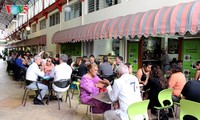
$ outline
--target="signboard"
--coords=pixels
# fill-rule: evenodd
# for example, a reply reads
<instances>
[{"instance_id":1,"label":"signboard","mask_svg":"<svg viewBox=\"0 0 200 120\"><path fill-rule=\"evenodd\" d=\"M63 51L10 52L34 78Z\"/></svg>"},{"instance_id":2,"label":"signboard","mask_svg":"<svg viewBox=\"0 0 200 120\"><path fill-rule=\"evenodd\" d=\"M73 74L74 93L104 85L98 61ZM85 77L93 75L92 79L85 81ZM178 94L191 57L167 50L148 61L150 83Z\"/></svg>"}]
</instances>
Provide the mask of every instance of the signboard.
<instances>
[{"instance_id":1,"label":"signboard","mask_svg":"<svg viewBox=\"0 0 200 120\"><path fill-rule=\"evenodd\" d=\"M73 56L81 56L81 42L77 43L66 43L61 45L61 53L64 54L70 55Z\"/></svg>"},{"instance_id":2,"label":"signboard","mask_svg":"<svg viewBox=\"0 0 200 120\"><path fill-rule=\"evenodd\" d=\"M195 75L196 70L195 66L197 61L200 61L200 39L191 39L189 40L183 40L182 61L183 59L183 72L188 80L193 80Z\"/></svg>"},{"instance_id":3,"label":"signboard","mask_svg":"<svg viewBox=\"0 0 200 120\"><path fill-rule=\"evenodd\" d=\"M133 72L135 74L137 72L138 68L138 52L139 46L138 48L139 42L129 42L128 44L128 48L127 52L128 56L127 55L128 59L128 64L129 62L132 66Z\"/></svg>"},{"instance_id":4,"label":"signboard","mask_svg":"<svg viewBox=\"0 0 200 120\"><path fill-rule=\"evenodd\" d=\"M24 13L24 14L28 13L28 5L5 5L6 10L8 14L17 15L19 13Z\"/></svg>"}]
</instances>

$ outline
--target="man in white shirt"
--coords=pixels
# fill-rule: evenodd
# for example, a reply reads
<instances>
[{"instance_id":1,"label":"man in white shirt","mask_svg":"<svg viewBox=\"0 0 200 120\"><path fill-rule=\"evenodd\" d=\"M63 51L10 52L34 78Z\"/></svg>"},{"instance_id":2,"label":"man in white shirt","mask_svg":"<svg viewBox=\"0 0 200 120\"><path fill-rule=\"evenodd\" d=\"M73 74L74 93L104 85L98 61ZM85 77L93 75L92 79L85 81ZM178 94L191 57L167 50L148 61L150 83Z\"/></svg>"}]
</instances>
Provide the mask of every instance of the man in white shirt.
<instances>
[{"instance_id":1,"label":"man in white shirt","mask_svg":"<svg viewBox=\"0 0 200 120\"><path fill-rule=\"evenodd\" d=\"M104 115L105 120L129 120L128 117L127 110L129 105L133 104L131 103L142 101L141 95L140 92L139 84L138 79L134 76L129 74L128 67L125 65L120 65L117 70L117 74L118 78L119 79L115 80L114 84L111 88L109 81L105 80L105 82L108 86L107 88L110 99L114 102L117 101L119 102L119 108L118 108L114 110L110 110L105 112Z\"/></svg>"},{"instance_id":2,"label":"man in white shirt","mask_svg":"<svg viewBox=\"0 0 200 120\"><path fill-rule=\"evenodd\" d=\"M26 80L30 80L29 81L25 81L30 85L27 86L27 88L32 89L38 88L37 87L35 82L28 82L31 81L37 81L38 77L38 76L43 77L44 77L44 71L42 71L39 69L39 65L41 65L41 62L42 60L40 56L36 55L34 58L34 62L28 67L26 74ZM42 101L42 100L44 97L48 89L49 88L45 85L41 83L38 83L38 86L41 91L40 90L41 96L41 98L39 94L35 99L34 97L34 104L39 104L37 105L45 104Z\"/></svg>"},{"instance_id":3,"label":"man in white shirt","mask_svg":"<svg viewBox=\"0 0 200 120\"><path fill-rule=\"evenodd\" d=\"M60 64L55 66L51 74L53 74L54 78L54 81L65 80L70 80L72 72L72 68L67 64L68 58L68 56L64 54L62 55L61 56L59 62L60 60ZM53 89L57 92L56 94L58 98L62 98L62 92L63 92L67 91L68 87L67 86L65 87L64 88L59 86L54 83L52 85ZM69 81L67 83L63 83L67 85L68 85Z\"/></svg>"}]
</instances>

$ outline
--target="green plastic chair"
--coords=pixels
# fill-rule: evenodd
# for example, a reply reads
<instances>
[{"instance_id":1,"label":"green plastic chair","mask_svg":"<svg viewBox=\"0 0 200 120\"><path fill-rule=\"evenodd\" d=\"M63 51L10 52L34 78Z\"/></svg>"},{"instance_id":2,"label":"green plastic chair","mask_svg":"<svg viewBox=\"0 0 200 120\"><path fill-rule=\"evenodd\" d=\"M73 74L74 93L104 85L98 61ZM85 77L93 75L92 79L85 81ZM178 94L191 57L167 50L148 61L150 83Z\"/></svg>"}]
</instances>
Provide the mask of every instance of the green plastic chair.
<instances>
[{"instance_id":1,"label":"green plastic chair","mask_svg":"<svg viewBox=\"0 0 200 120\"><path fill-rule=\"evenodd\" d=\"M173 89L165 89L161 91L160 91L158 95L158 99L160 104L161 104L161 107L158 107L154 106L154 108L156 108L158 112L158 120L160 119L160 110L169 109L171 109L172 110L174 119L176 119L174 113L173 109L171 108L173 107L172 94ZM166 100L170 102L170 104L168 105L164 105L164 101L166 101Z\"/></svg>"},{"instance_id":2,"label":"green plastic chair","mask_svg":"<svg viewBox=\"0 0 200 120\"><path fill-rule=\"evenodd\" d=\"M195 117L199 120L200 120L200 110L199 112L200 107L200 103L184 99L181 99L180 102L180 120L183 120L183 117L186 115L190 115Z\"/></svg>"},{"instance_id":3,"label":"green plastic chair","mask_svg":"<svg viewBox=\"0 0 200 120\"><path fill-rule=\"evenodd\" d=\"M147 111L148 105L150 100L143 100L145 101L138 102L131 104L128 108L128 112L129 120L134 120L134 117L138 115L142 115L145 116L146 119L148 119L148 116Z\"/></svg>"},{"instance_id":4,"label":"green plastic chair","mask_svg":"<svg viewBox=\"0 0 200 120\"><path fill-rule=\"evenodd\" d=\"M80 82L76 81L74 81L73 84L76 85L78 92L78 103L75 108L74 117L76 113L78 108L78 105L82 104L83 105L87 105L87 109L85 114L84 115L81 120L82 120L86 117L92 120L93 120L92 107L88 104L84 104L80 102ZM90 118L88 114L88 113L90 113ZM90 110L89 109L91 109L91 113Z\"/></svg>"}]
</instances>

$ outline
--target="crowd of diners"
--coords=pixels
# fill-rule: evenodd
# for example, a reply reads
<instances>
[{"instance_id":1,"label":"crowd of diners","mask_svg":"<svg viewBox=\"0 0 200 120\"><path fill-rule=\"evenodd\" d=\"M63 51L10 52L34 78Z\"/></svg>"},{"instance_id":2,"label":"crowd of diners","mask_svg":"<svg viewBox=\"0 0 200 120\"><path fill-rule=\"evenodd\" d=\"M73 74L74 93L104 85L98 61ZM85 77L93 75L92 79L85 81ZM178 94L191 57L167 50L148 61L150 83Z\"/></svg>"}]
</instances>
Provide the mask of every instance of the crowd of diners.
<instances>
[{"instance_id":1,"label":"crowd of diners","mask_svg":"<svg viewBox=\"0 0 200 120\"><path fill-rule=\"evenodd\" d=\"M64 54L61 55L57 54L55 58L49 56L43 52L33 55L27 52L23 54L15 52L11 52L8 61L9 65L17 67L26 72L26 80L32 81L38 81L38 78L42 78L47 75L52 77L56 81L63 79L71 79L72 81L77 80L80 82L80 102L91 105L94 113L104 113L105 120L128 120L127 109L130 104L141 101L144 99L151 99L148 108L149 117L151 120L151 113L156 115L156 111L153 106L160 106L158 99L158 94L161 90L169 88L173 88L172 99L174 102L178 102L184 97L187 99L195 101L200 103L200 93L198 89L200 85L199 81L200 77L200 60L196 64L196 73L193 81L186 82L186 78L182 71L182 61L174 61L170 64L170 68L167 72L167 75L162 71L159 65L153 64L149 62L144 63L143 67L139 68L136 74L134 76L132 69L132 64L123 62L123 57L119 56L116 57L115 61L110 61L107 55L103 56L102 61L97 61L94 55L90 55L90 57L85 56L81 57L77 57L75 61L72 60L71 57ZM114 109L112 111L110 105L97 100L90 96L99 94L98 93L103 91L107 91L110 98L112 100ZM39 87L41 90L42 98L39 96L35 97L33 103L39 105L44 104L42 100L48 90L48 86L42 83L39 83ZM62 92L66 90L54 84L53 83L53 90L58 89L61 91L59 94L55 95L61 99L62 99ZM29 82L27 85L31 88L37 87L33 82ZM141 85L143 85L143 91L145 91L143 98L141 96ZM73 79L72 76L75 75L80 76L81 79ZM9 71L12 67L11 68L8 66L7 70ZM16 80L20 78L15 77Z\"/></svg>"}]
</instances>

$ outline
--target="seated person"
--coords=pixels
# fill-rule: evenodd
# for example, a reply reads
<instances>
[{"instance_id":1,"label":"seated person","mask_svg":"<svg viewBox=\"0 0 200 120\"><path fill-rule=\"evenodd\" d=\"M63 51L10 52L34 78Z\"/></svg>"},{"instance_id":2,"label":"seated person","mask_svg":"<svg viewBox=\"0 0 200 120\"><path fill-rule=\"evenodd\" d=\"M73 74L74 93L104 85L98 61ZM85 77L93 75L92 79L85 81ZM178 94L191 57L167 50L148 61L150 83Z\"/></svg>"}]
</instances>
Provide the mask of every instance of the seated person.
<instances>
[{"instance_id":1,"label":"seated person","mask_svg":"<svg viewBox=\"0 0 200 120\"><path fill-rule=\"evenodd\" d=\"M40 56L36 55L34 58L35 62L32 63L28 68L26 74L26 80L32 81L37 81L38 77L38 76L43 77L44 77L44 71L41 71L39 68L40 63L41 65L42 60ZM34 97L34 104L40 104L38 105L45 104L42 101L42 100L43 99L45 95L48 90L48 87L45 85L41 83L38 83L38 86L41 91L40 91L42 98L40 96L39 94L35 99ZM27 81L28 85L27 83L27 88L32 89L38 88L37 87L36 85L35 82L29 82Z\"/></svg>"},{"instance_id":2,"label":"seated person","mask_svg":"<svg viewBox=\"0 0 200 120\"><path fill-rule=\"evenodd\" d=\"M149 114L150 117L152 115L149 113L155 114L156 114L156 109L153 107L155 106L159 107L160 105L159 101L158 100L158 95L160 91L167 88L168 82L167 84L167 79L165 79L162 71L158 65L154 65L156 66L152 67L152 72L151 70L150 78L146 86L146 89L150 89L148 93L149 95L148 94L148 98L150 101L148 106L149 112L148 110Z\"/></svg>"},{"instance_id":3,"label":"seated person","mask_svg":"<svg viewBox=\"0 0 200 120\"><path fill-rule=\"evenodd\" d=\"M68 56L64 54L60 56L59 62L60 64L55 66L55 67L52 71L51 76L53 73L54 79L54 81L65 80L69 80L71 77L72 71L71 67L67 64L68 58ZM66 91L67 91L68 88L67 87L69 84L69 82L66 82L62 84L66 84L66 88L65 86L64 88L55 83L52 84L53 89L57 92L56 93L57 98L62 99L62 93Z\"/></svg>"},{"instance_id":4,"label":"seated person","mask_svg":"<svg viewBox=\"0 0 200 120\"><path fill-rule=\"evenodd\" d=\"M174 64L173 68L172 69L172 74L169 79L168 82L168 88L173 88L172 96L172 100L175 102L179 102L180 100L180 98L181 92L183 88L186 83L186 79L184 74L182 72L182 67L177 64Z\"/></svg>"},{"instance_id":5,"label":"seated person","mask_svg":"<svg viewBox=\"0 0 200 120\"><path fill-rule=\"evenodd\" d=\"M101 64L99 68L99 72L102 78L106 78L106 79L113 75L113 71L112 66L108 61L108 57L107 56L103 56L103 63Z\"/></svg>"},{"instance_id":6,"label":"seated person","mask_svg":"<svg viewBox=\"0 0 200 120\"><path fill-rule=\"evenodd\" d=\"M45 75L50 75L51 72L54 67L54 64L52 62L52 58L48 57L45 64L42 65L42 69L44 69Z\"/></svg>"},{"instance_id":7,"label":"seated person","mask_svg":"<svg viewBox=\"0 0 200 120\"><path fill-rule=\"evenodd\" d=\"M188 100L189 100L200 103L200 89L199 91L200 85L200 81L195 80L191 80L187 82L184 87L181 93L182 93L183 97L184 98ZM198 120L193 117L186 115L184 118L184 120Z\"/></svg>"},{"instance_id":8,"label":"seated person","mask_svg":"<svg viewBox=\"0 0 200 120\"><path fill-rule=\"evenodd\" d=\"M105 112L104 115L105 120L129 120L127 112L128 106L136 102L142 101L139 85L138 79L134 76L129 74L129 71L127 66L126 65L122 65L118 67L117 71L117 75L118 79L116 80L115 81L112 87L111 86L109 81L107 80L102 81L107 85L108 94L110 98L113 102L118 101L119 105L115 105L115 110L110 110ZM141 117L143 118L143 116L138 116L136 120L142 120Z\"/></svg>"},{"instance_id":9,"label":"seated person","mask_svg":"<svg viewBox=\"0 0 200 120\"><path fill-rule=\"evenodd\" d=\"M139 83L140 83L144 85L145 86L148 82L150 75L152 64L153 63L147 62L146 62L143 67L138 70L136 74L137 79L138 77Z\"/></svg>"},{"instance_id":10,"label":"seated person","mask_svg":"<svg viewBox=\"0 0 200 120\"><path fill-rule=\"evenodd\" d=\"M197 61L196 66L196 71L195 75L194 80L200 80L200 61Z\"/></svg>"},{"instance_id":11,"label":"seated person","mask_svg":"<svg viewBox=\"0 0 200 120\"><path fill-rule=\"evenodd\" d=\"M90 64L86 67L88 67L88 73L83 76L80 82L80 99L81 103L88 104L92 106L92 109L93 113L103 113L107 110L111 109L111 106L110 105L99 101L91 97L91 95L97 95L99 92L99 88L101 88L105 85L99 82L103 80L99 80L101 79L97 76L98 67L94 64Z\"/></svg>"}]
</instances>

